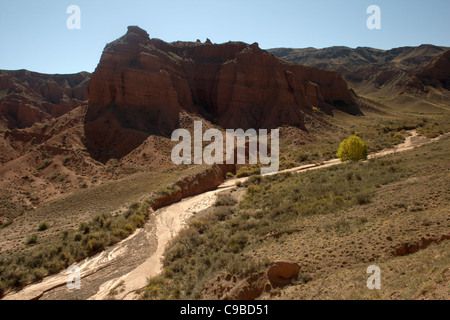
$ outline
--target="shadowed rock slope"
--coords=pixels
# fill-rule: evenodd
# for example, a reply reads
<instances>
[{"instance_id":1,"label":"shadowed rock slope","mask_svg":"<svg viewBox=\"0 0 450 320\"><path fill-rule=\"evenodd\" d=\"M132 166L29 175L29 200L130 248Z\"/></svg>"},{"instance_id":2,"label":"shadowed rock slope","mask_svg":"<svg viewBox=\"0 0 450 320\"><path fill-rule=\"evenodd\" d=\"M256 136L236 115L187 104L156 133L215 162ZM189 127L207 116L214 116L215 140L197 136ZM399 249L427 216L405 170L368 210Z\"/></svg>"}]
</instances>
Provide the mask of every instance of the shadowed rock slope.
<instances>
[{"instance_id":1,"label":"shadowed rock slope","mask_svg":"<svg viewBox=\"0 0 450 320\"><path fill-rule=\"evenodd\" d=\"M9 129L30 127L37 122L42 122L62 115L79 106L86 98L86 88L91 75L86 72L81 72L76 74L60 75L50 75L33 72L26 70L10 71L0 70L0 128Z\"/></svg>"},{"instance_id":2,"label":"shadowed rock slope","mask_svg":"<svg viewBox=\"0 0 450 320\"><path fill-rule=\"evenodd\" d=\"M92 156L103 161L113 157L119 158L130 152L150 135L159 135L167 137L179 126L180 114L185 113L196 115L224 128L275 128L282 125L290 125L304 129L304 115L316 106L327 112L336 107L353 114L360 113L352 93L345 82L337 73L283 62L266 51L260 49L256 43L250 45L239 42L230 42L223 44L182 42L170 43L150 38L147 32L133 25L123 37L107 45L88 87L89 105L85 121L86 142Z\"/></svg>"}]
</instances>

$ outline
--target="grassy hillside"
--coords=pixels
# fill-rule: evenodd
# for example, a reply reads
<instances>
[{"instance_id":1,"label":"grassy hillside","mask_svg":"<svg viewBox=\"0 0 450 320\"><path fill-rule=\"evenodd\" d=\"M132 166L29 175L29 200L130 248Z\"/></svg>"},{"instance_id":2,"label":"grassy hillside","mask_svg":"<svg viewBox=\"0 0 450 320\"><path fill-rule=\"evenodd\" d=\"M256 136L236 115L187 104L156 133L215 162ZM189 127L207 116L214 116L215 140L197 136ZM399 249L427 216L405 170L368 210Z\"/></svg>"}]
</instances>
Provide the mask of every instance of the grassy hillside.
<instances>
[{"instance_id":1,"label":"grassy hillside","mask_svg":"<svg viewBox=\"0 0 450 320\"><path fill-rule=\"evenodd\" d=\"M447 252L450 226L450 181L448 161L450 154L450 137L438 142L396 155L360 163L351 163L299 174L282 174L266 177L254 176L246 183L230 193L222 195L214 207L198 214L182 232L172 241L165 254L163 275L150 280L142 299L222 298L222 293L204 288L222 287L224 279L244 280L250 282L268 267L270 261L290 261L300 264L299 278L284 289L268 288L261 298L297 299L302 298L383 298L392 299L449 298L447 288L449 281ZM373 292L366 289L366 268L373 264L380 266L384 275L382 291Z\"/></svg>"},{"instance_id":2,"label":"grassy hillside","mask_svg":"<svg viewBox=\"0 0 450 320\"><path fill-rule=\"evenodd\" d=\"M15 220L0 227L1 242L0 259L0 297L8 290L12 288L20 288L30 283L40 280L44 277L53 274L74 263L95 254L129 236L138 228L142 227L147 220L151 211L150 206L154 200L167 194L167 186L171 186L181 178L197 174L204 171L207 166L199 166L180 171L152 172L135 174L128 177L72 193L19 216Z\"/></svg>"}]
</instances>

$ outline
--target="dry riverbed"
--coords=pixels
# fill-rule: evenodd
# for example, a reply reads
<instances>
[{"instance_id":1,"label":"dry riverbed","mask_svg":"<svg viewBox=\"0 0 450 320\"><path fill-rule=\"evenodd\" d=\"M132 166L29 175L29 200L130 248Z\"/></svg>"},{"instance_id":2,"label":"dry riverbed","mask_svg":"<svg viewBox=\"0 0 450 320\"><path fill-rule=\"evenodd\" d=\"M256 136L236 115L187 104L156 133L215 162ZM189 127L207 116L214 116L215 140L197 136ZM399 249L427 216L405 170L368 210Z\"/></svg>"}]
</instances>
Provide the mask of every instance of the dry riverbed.
<instances>
[{"instance_id":1,"label":"dry riverbed","mask_svg":"<svg viewBox=\"0 0 450 320\"><path fill-rule=\"evenodd\" d=\"M147 279L160 273L162 266L161 261L166 245L186 224L192 215L211 206L215 201L217 193L235 186L236 181L244 182L247 178L229 180L224 183L216 190L203 193L186 199L156 211L144 227L135 232L132 236L98 254L79 263L81 280L81 290L69 290L67 286L68 274L64 271L58 274L45 278L42 282L30 285L18 292L8 294L3 298L12 300L45 299L95 299L136 299L147 283ZM416 131L411 131L405 142L394 149L384 150L369 157L374 158L408 150L440 139L427 139L418 135ZM282 172L299 172L336 165L340 163L337 158L318 165L308 165L287 170Z\"/></svg>"}]
</instances>

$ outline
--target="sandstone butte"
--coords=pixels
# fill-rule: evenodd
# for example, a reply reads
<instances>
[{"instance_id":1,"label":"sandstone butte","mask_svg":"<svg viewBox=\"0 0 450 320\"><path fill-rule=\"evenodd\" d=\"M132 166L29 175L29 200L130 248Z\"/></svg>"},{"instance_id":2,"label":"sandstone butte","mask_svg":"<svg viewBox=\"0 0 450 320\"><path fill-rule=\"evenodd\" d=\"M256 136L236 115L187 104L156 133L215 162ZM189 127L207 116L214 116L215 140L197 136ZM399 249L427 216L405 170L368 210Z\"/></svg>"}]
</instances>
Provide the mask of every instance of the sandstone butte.
<instances>
[{"instance_id":1,"label":"sandstone butte","mask_svg":"<svg viewBox=\"0 0 450 320\"><path fill-rule=\"evenodd\" d=\"M167 43L158 39L151 39L147 32L135 26L130 26L126 34L105 47L99 63L87 87L88 107L84 123L87 147L97 159L120 158L133 150L152 134L170 138L172 131L180 127L181 114L187 114L203 118L225 129L274 128L284 125L290 125L304 129L304 119L314 106L331 113L335 107L352 114L360 114L355 96L341 76L334 72L288 63L260 49L257 43L230 42L223 44L213 44L209 41Z\"/></svg>"}]
</instances>

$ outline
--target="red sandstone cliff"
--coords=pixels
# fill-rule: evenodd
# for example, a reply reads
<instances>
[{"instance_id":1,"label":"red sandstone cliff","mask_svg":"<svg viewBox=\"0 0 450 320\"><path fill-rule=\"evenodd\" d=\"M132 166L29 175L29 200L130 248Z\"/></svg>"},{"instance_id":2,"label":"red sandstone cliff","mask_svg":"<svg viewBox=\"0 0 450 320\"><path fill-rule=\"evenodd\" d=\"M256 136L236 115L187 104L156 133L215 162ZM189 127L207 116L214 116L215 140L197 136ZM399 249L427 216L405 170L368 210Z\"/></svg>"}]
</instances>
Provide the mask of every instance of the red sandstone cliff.
<instances>
[{"instance_id":1,"label":"red sandstone cliff","mask_svg":"<svg viewBox=\"0 0 450 320\"><path fill-rule=\"evenodd\" d=\"M411 75L410 79L405 86L405 90L412 90L418 92L423 92L427 90L425 86L430 86L442 90L450 90L450 50L437 57L430 63L426 66L420 70Z\"/></svg>"},{"instance_id":2,"label":"red sandstone cliff","mask_svg":"<svg viewBox=\"0 0 450 320\"><path fill-rule=\"evenodd\" d=\"M169 44L157 39L150 39L147 32L137 27L129 27L127 33L119 39L107 45L88 86L89 105L85 121L86 144L96 158L122 157L135 148L151 134L169 136L179 125L180 112L185 112L203 117L225 128L275 128L282 125L291 125L304 128L304 112L310 112L313 106L317 106L328 112L336 107L353 114L360 113L345 82L336 72L286 63L258 47L257 43L250 45L236 41L222 44L178 42Z\"/></svg>"},{"instance_id":3,"label":"red sandstone cliff","mask_svg":"<svg viewBox=\"0 0 450 320\"><path fill-rule=\"evenodd\" d=\"M26 70L10 71L0 70L0 125L9 129L30 127L37 122L41 122L53 118L58 117L79 106L86 97L86 88L90 77L89 73L84 72L68 75L50 75L31 72Z\"/></svg>"}]
</instances>

